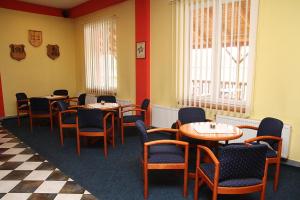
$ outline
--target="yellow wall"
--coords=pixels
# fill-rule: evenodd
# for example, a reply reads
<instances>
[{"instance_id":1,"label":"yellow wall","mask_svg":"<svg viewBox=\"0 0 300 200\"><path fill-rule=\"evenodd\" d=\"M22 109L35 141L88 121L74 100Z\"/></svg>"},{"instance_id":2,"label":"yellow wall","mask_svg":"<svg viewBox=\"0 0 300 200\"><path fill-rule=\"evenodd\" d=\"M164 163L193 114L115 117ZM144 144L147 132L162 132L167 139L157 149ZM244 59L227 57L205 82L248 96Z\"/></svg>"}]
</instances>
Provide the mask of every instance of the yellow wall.
<instances>
[{"instance_id":1,"label":"yellow wall","mask_svg":"<svg viewBox=\"0 0 300 200\"><path fill-rule=\"evenodd\" d=\"M130 100L135 103L135 7L134 0L129 0L119 4L106 8L85 16L75 19L76 50L77 84L77 90L84 91L85 86L85 82L84 57L84 53L83 28L84 24L94 20L115 16L117 21L117 54L118 76L117 99L123 99Z\"/></svg>"},{"instance_id":2,"label":"yellow wall","mask_svg":"<svg viewBox=\"0 0 300 200\"><path fill-rule=\"evenodd\" d=\"M290 159L300 161L300 146L297 141L300 141L300 119L299 115L300 111L298 104L300 101L300 92L299 88L300 82L300 63L299 59L300 45L300 12L300 1L296 0L260 0L257 39L256 70L255 77L253 111L250 118L259 119L268 116L272 116L281 119L286 123L291 124L293 129L291 138L290 151ZM171 19L171 8L169 0L151 0L151 97L152 103L167 106L176 106L175 89L175 71L172 65L171 47Z\"/></svg>"},{"instance_id":3,"label":"yellow wall","mask_svg":"<svg viewBox=\"0 0 300 200\"><path fill-rule=\"evenodd\" d=\"M34 14L23 12L0 8L0 25L1 29L0 38L0 70L1 74L5 108L6 116L15 115L16 111L16 100L15 93L23 91L29 96L37 96L48 95L52 93L54 89L67 88L70 94L74 96L76 87L75 64L74 25L71 19ZM21 61L17 61L10 58L10 44L25 44L26 58ZM41 46L37 47L31 46L28 41L28 30L38 30L42 31L43 37L43 42ZM46 48L47 44L58 44L60 48L60 57L55 60L48 58Z\"/></svg>"}]
</instances>

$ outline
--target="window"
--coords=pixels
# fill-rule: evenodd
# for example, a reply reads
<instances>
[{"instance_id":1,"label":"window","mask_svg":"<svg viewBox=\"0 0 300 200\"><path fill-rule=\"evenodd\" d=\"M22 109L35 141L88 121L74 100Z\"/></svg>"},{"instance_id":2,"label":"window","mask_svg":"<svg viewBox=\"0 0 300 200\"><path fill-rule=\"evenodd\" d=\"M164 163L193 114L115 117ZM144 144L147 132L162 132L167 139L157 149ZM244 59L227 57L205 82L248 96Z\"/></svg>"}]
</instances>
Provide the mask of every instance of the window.
<instances>
[{"instance_id":1,"label":"window","mask_svg":"<svg viewBox=\"0 0 300 200\"><path fill-rule=\"evenodd\" d=\"M175 30L175 49L177 74L176 77L178 103L182 106L198 106L211 109L234 112L245 113L249 112L251 107L254 57L255 47L255 40L258 0L175 0L176 7Z\"/></svg>"},{"instance_id":2,"label":"window","mask_svg":"<svg viewBox=\"0 0 300 200\"><path fill-rule=\"evenodd\" d=\"M87 92L95 94L106 94L115 95L117 86L117 63L116 40L116 22L114 18L107 19L101 20L89 23L84 25L84 39L85 61L86 88Z\"/></svg>"}]
</instances>

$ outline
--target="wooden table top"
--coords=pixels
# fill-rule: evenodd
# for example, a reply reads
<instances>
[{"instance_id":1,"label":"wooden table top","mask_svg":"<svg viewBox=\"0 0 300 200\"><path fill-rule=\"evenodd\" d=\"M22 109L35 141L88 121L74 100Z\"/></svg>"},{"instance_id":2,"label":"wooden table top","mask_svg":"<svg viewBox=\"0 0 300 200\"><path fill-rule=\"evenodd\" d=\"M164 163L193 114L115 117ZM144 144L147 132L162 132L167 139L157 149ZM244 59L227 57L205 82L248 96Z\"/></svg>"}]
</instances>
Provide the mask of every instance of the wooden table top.
<instances>
[{"instance_id":1,"label":"wooden table top","mask_svg":"<svg viewBox=\"0 0 300 200\"><path fill-rule=\"evenodd\" d=\"M46 98L49 100L57 100L66 99L67 97L68 96L58 95L48 95L43 97Z\"/></svg>"},{"instance_id":2,"label":"wooden table top","mask_svg":"<svg viewBox=\"0 0 300 200\"><path fill-rule=\"evenodd\" d=\"M182 134L188 137L194 138L195 139L211 141L223 141L236 139L241 137L243 134L242 130L234 126L227 124L218 123L210 122L198 122L194 123L190 123L182 125L179 129ZM216 127L210 127L212 123Z\"/></svg>"},{"instance_id":3,"label":"wooden table top","mask_svg":"<svg viewBox=\"0 0 300 200\"><path fill-rule=\"evenodd\" d=\"M99 103L94 103L92 104L88 104L87 103L86 108L94 108L104 110L114 110L119 108L121 106L117 103L103 103L105 104Z\"/></svg>"}]
</instances>

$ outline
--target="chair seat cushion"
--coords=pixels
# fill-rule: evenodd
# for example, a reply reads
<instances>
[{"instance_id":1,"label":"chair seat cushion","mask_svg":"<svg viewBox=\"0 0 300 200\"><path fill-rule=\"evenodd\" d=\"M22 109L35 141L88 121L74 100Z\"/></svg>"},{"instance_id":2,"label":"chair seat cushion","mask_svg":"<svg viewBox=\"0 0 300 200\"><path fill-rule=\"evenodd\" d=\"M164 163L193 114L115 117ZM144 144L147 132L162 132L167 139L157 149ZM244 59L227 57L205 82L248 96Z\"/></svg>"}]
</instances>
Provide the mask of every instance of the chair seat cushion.
<instances>
[{"instance_id":1,"label":"chair seat cushion","mask_svg":"<svg viewBox=\"0 0 300 200\"><path fill-rule=\"evenodd\" d=\"M127 115L129 116L124 116L123 118L123 122L126 123L133 123L137 121L138 120L142 120L143 122L143 117L140 115Z\"/></svg>"},{"instance_id":2,"label":"chair seat cushion","mask_svg":"<svg viewBox=\"0 0 300 200\"><path fill-rule=\"evenodd\" d=\"M62 120L63 124L76 124L76 115L78 114L74 113L67 113L62 116Z\"/></svg>"},{"instance_id":3,"label":"chair seat cushion","mask_svg":"<svg viewBox=\"0 0 300 200\"><path fill-rule=\"evenodd\" d=\"M149 147L149 153L148 162L151 163L183 163L184 161L184 155L182 149L174 145L169 145L165 144L167 145L154 145Z\"/></svg>"},{"instance_id":4,"label":"chair seat cushion","mask_svg":"<svg viewBox=\"0 0 300 200\"><path fill-rule=\"evenodd\" d=\"M230 179L219 182L219 186L226 187L241 187L255 185L262 183L262 182L260 179L256 178L243 178L241 179ZM210 163L204 163L202 164L201 165L201 170L207 175L209 179L213 182L214 178L214 164Z\"/></svg>"},{"instance_id":5,"label":"chair seat cushion","mask_svg":"<svg viewBox=\"0 0 300 200\"><path fill-rule=\"evenodd\" d=\"M276 151L272 150L274 149L268 148L267 153L266 154L267 158L273 158L277 157L277 155Z\"/></svg>"}]
</instances>

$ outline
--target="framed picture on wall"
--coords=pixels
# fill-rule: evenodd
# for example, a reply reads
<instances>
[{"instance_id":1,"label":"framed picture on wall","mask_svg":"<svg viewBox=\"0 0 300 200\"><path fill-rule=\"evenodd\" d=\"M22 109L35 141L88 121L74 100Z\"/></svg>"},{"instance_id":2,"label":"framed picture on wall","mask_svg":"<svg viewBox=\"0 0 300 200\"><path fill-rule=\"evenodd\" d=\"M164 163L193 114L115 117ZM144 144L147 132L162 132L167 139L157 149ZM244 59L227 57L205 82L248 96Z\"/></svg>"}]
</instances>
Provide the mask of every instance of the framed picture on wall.
<instances>
[{"instance_id":1,"label":"framed picture on wall","mask_svg":"<svg viewBox=\"0 0 300 200\"><path fill-rule=\"evenodd\" d=\"M136 45L136 58L139 59L145 59L146 55L145 51L145 47L146 43L144 41L142 42L137 42Z\"/></svg>"}]
</instances>

